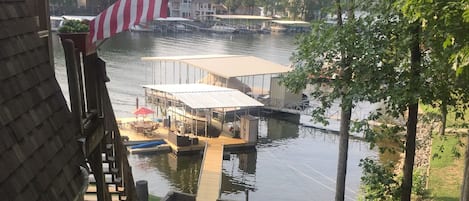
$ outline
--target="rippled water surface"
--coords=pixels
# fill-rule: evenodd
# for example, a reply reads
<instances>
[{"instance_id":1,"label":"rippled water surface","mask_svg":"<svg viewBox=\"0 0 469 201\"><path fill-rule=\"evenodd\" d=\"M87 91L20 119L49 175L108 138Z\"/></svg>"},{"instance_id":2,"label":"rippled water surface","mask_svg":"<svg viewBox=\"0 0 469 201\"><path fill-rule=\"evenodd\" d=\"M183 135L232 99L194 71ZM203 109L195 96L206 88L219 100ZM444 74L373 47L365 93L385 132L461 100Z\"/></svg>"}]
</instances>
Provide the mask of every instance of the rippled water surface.
<instances>
[{"instance_id":1,"label":"rippled water surface","mask_svg":"<svg viewBox=\"0 0 469 201\"><path fill-rule=\"evenodd\" d=\"M281 120L274 118L262 118L260 122L260 139L255 151L227 153L223 165L222 198L232 200L333 200L334 194L338 149L338 135L300 126L294 123L299 119ZM137 96L143 100L144 92L141 85L150 83L151 63L141 61L140 57L153 56L166 56L214 54L252 55L288 66L291 55L296 48L294 35L223 35L200 33L174 34L132 33L126 32L104 42L99 49L99 55L107 62L107 72L111 80L108 86L115 111L118 117L132 116ZM170 189L190 193L196 193L198 179L201 163L201 155L177 157L171 154L158 154L156 155L129 155L135 178L148 180L150 193L163 197ZM377 155L374 151L370 151L366 143L352 139L349 146L349 156L347 178L347 200L356 200L360 182L361 171L357 164L361 158ZM68 95L63 53L58 38L54 36L54 49L57 78L64 92Z\"/></svg>"}]
</instances>

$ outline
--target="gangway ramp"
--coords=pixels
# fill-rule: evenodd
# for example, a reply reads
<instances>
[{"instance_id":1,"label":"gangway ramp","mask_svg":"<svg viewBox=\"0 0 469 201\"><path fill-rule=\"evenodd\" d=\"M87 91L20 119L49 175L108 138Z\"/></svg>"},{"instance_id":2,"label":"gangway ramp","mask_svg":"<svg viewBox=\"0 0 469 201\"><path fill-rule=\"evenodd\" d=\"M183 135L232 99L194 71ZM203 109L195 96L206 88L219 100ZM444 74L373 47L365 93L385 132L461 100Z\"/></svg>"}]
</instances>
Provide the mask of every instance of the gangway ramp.
<instances>
[{"instance_id":1,"label":"gangway ramp","mask_svg":"<svg viewBox=\"0 0 469 201\"><path fill-rule=\"evenodd\" d=\"M198 189L196 199L198 201L215 201L219 198L220 194L222 178L222 169L223 151L224 147L223 143L219 142L220 143L206 143L206 149L204 155L202 167L198 183Z\"/></svg>"}]
</instances>

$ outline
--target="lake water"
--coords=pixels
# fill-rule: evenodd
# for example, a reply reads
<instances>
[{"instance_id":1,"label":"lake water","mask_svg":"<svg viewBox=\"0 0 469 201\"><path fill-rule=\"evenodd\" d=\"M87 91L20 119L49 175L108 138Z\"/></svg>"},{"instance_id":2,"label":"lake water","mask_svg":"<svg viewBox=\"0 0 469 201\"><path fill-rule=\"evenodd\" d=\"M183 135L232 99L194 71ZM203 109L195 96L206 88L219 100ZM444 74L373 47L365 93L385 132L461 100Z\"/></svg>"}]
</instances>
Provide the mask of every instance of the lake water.
<instances>
[{"instance_id":1,"label":"lake water","mask_svg":"<svg viewBox=\"0 0 469 201\"><path fill-rule=\"evenodd\" d=\"M222 199L234 200L316 200L321 201L334 199L335 179L338 151L338 135L331 133L301 126L286 120L280 120L276 118L262 118L260 122L260 139L255 151L232 153L223 161ZM140 97L143 103L144 91L141 85L148 84L152 78L150 74L151 63L141 61L140 57L151 56L169 56L213 54L251 55L285 65L290 64L289 59L296 47L295 36L274 34L262 35L225 35L202 33L166 34L154 33L135 33L125 32L107 41L99 48L99 56L107 62L107 72L112 81L107 84L117 117L130 117L135 108L136 97ZM150 193L159 196L164 196L170 189L190 193L196 193L201 161L201 155L177 157L171 154L158 154L156 155L129 155L129 160L132 166L135 180L148 179ZM369 156L375 156L377 152L369 150L367 144L358 140L350 140L349 151L346 200L356 200L359 193L361 170L358 165L360 159ZM54 34L54 53L57 78L65 94L68 94L63 52L57 37Z\"/></svg>"}]
</instances>

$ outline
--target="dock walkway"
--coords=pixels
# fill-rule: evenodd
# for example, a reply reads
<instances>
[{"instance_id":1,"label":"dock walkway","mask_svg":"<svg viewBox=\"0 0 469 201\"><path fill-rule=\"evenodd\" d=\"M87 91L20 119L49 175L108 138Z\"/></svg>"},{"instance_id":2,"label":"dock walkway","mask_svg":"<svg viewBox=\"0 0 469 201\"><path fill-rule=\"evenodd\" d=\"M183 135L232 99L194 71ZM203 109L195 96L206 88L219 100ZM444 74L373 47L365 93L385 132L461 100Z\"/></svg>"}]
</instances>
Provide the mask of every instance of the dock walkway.
<instances>
[{"instance_id":1,"label":"dock walkway","mask_svg":"<svg viewBox=\"0 0 469 201\"><path fill-rule=\"evenodd\" d=\"M196 199L198 201L215 201L219 198L220 194L221 185L222 179L222 162L224 145L221 143L207 143L206 151L205 151L201 173L198 184L198 189Z\"/></svg>"}]
</instances>

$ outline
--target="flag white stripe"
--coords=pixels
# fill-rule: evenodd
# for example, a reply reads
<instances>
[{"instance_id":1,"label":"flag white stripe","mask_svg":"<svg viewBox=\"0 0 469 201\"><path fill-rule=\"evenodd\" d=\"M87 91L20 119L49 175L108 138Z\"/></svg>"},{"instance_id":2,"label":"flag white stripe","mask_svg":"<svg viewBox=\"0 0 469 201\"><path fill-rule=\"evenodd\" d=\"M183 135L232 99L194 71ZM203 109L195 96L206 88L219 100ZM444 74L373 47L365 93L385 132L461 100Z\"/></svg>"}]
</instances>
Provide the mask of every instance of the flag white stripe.
<instances>
[{"instance_id":1,"label":"flag white stripe","mask_svg":"<svg viewBox=\"0 0 469 201\"><path fill-rule=\"evenodd\" d=\"M110 7L106 9L106 14L100 13L95 19L90 22L90 27L92 27L93 33L90 34L92 35L91 42L95 43L98 39L99 40L110 37L113 35L111 28L111 18L115 17L117 22L116 29L116 33L124 31L124 27L128 26L129 28L133 26L137 20L137 9L139 5L137 0L118 0L120 3L117 9L117 15L112 16L112 11L116 4L111 5ZM140 23L144 23L160 17L161 11L162 6L168 6L166 5L162 5L163 0L143 0L141 5L142 11L140 19L138 19ZM154 15L152 19L147 19L147 17L149 10L150 1L155 1ZM124 24L124 12L127 8L130 14L128 24ZM99 23L102 18L104 20L100 28L100 23ZM129 7L125 7L126 3L130 3ZM98 36L98 32L102 32L103 35Z\"/></svg>"},{"instance_id":2,"label":"flag white stripe","mask_svg":"<svg viewBox=\"0 0 469 201\"><path fill-rule=\"evenodd\" d=\"M155 5L153 19L156 19L160 17L160 12L162 4L162 0L155 0Z\"/></svg>"},{"instance_id":3,"label":"flag white stripe","mask_svg":"<svg viewBox=\"0 0 469 201\"><path fill-rule=\"evenodd\" d=\"M147 22L147 16L149 5L149 1L145 0L143 2L143 10L140 21L141 23L142 24Z\"/></svg>"},{"instance_id":4,"label":"flag white stripe","mask_svg":"<svg viewBox=\"0 0 469 201\"><path fill-rule=\"evenodd\" d=\"M112 11L115 5L114 3L113 5L112 5L108 8L104 19L103 30L103 37L105 38L110 37L110 20L112 15Z\"/></svg>"},{"instance_id":5,"label":"flag white stripe","mask_svg":"<svg viewBox=\"0 0 469 201\"><path fill-rule=\"evenodd\" d=\"M117 26L116 33L118 33L123 31L124 17L124 11L125 5L127 0L121 0L120 5L118 9L117 18Z\"/></svg>"},{"instance_id":6,"label":"flag white stripe","mask_svg":"<svg viewBox=\"0 0 469 201\"><path fill-rule=\"evenodd\" d=\"M99 15L93 20L95 20L94 23L94 33L92 41L94 42L95 41L99 39L97 39L97 35L99 28L99 20L100 22L101 15Z\"/></svg>"},{"instance_id":7,"label":"flag white stripe","mask_svg":"<svg viewBox=\"0 0 469 201\"><path fill-rule=\"evenodd\" d=\"M132 0L131 2L131 6L130 10L131 8L130 17L130 23L129 28L133 26L134 24L135 26L135 22L137 15L137 0Z\"/></svg>"}]
</instances>

